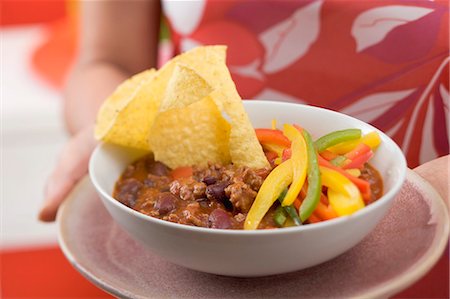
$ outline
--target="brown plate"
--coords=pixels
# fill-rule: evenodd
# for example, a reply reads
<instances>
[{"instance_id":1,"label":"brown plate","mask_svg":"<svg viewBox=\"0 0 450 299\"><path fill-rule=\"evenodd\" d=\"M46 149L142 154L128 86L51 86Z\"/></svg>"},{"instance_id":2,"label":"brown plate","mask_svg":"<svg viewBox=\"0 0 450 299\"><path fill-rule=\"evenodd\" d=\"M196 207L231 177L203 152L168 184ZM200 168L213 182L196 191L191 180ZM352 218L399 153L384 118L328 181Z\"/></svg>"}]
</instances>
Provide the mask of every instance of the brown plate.
<instances>
[{"instance_id":1,"label":"brown plate","mask_svg":"<svg viewBox=\"0 0 450 299\"><path fill-rule=\"evenodd\" d=\"M59 232L59 243L65 255L77 270L96 285L115 296L130 298L227 298L346 297L386 297L403 290L423 276L438 260L446 246L449 234L449 217L443 201L432 187L413 171L408 171L406 181L388 214L369 236L355 247L335 259L314 267L288 274L259 278L236 278L213 275L194 271L166 262L143 247L116 225L102 204L88 178L83 179L65 202L58 214ZM280 247L280 259L282 254Z\"/></svg>"}]
</instances>

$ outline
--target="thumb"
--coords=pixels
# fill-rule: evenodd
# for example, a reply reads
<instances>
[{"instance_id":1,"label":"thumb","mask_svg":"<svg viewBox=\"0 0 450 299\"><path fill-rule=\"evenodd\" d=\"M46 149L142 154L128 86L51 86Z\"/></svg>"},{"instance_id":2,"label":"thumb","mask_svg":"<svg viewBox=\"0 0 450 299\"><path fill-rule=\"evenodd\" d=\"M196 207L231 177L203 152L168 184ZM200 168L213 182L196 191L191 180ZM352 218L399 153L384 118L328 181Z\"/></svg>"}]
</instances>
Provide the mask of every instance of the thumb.
<instances>
[{"instance_id":1,"label":"thumb","mask_svg":"<svg viewBox=\"0 0 450 299\"><path fill-rule=\"evenodd\" d=\"M38 215L39 220L48 222L55 220L58 208L76 184L88 171L88 164L90 156L96 145L96 142L93 137L92 127L88 127L78 133L65 145L57 162L56 166L47 181L45 193L45 198Z\"/></svg>"}]
</instances>

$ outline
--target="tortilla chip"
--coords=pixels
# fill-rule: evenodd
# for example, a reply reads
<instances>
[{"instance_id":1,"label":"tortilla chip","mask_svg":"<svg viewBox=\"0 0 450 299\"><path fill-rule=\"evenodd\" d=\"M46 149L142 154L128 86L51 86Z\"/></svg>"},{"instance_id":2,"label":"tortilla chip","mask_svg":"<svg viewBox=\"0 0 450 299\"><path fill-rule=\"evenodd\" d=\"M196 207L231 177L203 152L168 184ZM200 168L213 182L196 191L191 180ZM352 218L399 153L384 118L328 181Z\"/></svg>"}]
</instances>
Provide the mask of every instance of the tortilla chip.
<instances>
[{"instance_id":1,"label":"tortilla chip","mask_svg":"<svg viewBox=\"0 0 450 299\"><path fill-rule=\"evenodd\" d=\"M225 164L230 163L229 143L230 125L222 116L220 111L211 96L208 96L203 99L193 103L183 108L173 108L159 113L153 124L149 140L156 160L162 162L167 165L172 169L183 166L194 166L192 165L204 166L209 163L220 163Z\"/></svg>"},{"instance_id":2,"label":"tortilla chip","mask_svg":"<svg viewBox=\"0 0 450 299\"><path fill-rule=\"evenodd\" d=\"M182 108L202 99L208 95L213 91L212 87L200 76L198 75L196 71L184 65L177 64L169 81L159 111L165 111L174 108Z\"/></svg>"},{"instance_id":3,"label":"tortilla chip","mask_svg":"<svg viewBox=\"0 0 450 299\"><path fill-rule=\"evenodd\" d=\"M196 48L177 56L168 62L156 73L152 70L146 75L142 74L146 82L136 83L140 77L135 78L122 84L110 98L104 104L99 114L96 129L96 137L104 141L147 150L152 149L148 142L149 133L158 110L166 111L169 106L178 107L179 100L174 97L172 93L178 93L177 89L186 89L186 86L176 86L180 83L179 77L194 70L204 79L197 82L198 86L192 88L188 93L198 97L195 88L205 90L208 85L216 91L211 99L215 102L219 110L230 118L232 124L229 140L229 149L232 162L237 165L243 165L254 168L268 167L269 165L246 113L239 95L226 65L226 46L206 46ZM172 84L167 97L172 98L173 104L164 99L169 84ZM180 103L180 107L186 104L195 102L183 96L185 103ZM175 72L176 65L184 65L187 69L179 68ZM179 126L180 131L187 128Z\"/></svg>"},{"instance_id":4,"label":"tortilla chip","mask_svg":"<svg viewBox=\"0 0 450 299\"><path fill-rule=\"evenodd\" d=\"M269 165L242 103L241 99L237 91L226 64L226 46L206 46L199 47L180 55L168 62L158 73L156 80L162 80L167 82L176 64L183 64L193 69L215 90L219 92L213 99L220 110L226 113L230 118L232 126L230 136L230 151L232 162L237 165L243 165L254 168L261 168L268 167ZM165 88L161 85L162 90L157 90L158 96L162 98Z\"/></svg>"},{"instance_id":5,"label":"tortilla chip","mask_svg":"<svg viewBox=\"0 0 450 299\"><path fill-rule=\"evenodd\" d=\"M159 105L152 93L150 84L156 73L155 69L150 69L136 75L122 83L114 92L103 104L98 113L95 129L95 137L103 141L139 149L150 150L148 143L148 137L151 125L150 120L154 119Z\"/></svg>"}]
</instances>

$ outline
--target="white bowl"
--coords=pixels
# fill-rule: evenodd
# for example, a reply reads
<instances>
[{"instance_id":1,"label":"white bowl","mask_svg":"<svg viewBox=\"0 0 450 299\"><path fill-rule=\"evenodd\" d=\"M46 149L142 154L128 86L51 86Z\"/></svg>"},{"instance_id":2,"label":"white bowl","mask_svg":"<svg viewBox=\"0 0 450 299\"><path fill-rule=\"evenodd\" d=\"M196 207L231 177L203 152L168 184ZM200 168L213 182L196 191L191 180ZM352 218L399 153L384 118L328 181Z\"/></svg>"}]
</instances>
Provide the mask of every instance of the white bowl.
<instances>
[{"instance_id":1,"label":"white bowl","mask_svg":"<svg viewBox=\"0 0 450 299\"><path fill-rule=\"evenodd\" d=\"M382 142L371 162L379 170L384 182L384 195L377 201L352 215L314 224L280 229L247 231L241 230L227 230L203 228L172 223L147 216L131 209L111 197L116 182L126 166L145 153L109 144L102 144L97 147L90 160L89 170L91 179L105 206L116 222L134 238L147 246L152 252L169 261L195 270L222 275L246 277L271 275L295 271L316 265L336 257L360 242L379 222L387 212L405 179L406 167L405 159L399 147L385 134L364 122L340 113L315 107L289 103L262 101L244 101L244 105L255 128L262 127L270 127L271 119L276 119L280 125L284 123L296 123L310 132L314 139L335 130L350 128L360 128L364 134L376 130L380 134Z\"/></svg>"}]
</instances>

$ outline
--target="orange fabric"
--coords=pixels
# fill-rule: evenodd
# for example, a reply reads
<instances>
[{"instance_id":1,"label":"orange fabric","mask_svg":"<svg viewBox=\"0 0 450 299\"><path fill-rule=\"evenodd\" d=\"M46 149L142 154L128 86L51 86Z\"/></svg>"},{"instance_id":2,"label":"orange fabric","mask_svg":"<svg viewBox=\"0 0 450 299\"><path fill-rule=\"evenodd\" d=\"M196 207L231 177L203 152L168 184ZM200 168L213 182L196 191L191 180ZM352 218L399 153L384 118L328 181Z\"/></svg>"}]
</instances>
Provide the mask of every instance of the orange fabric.
<instances>
[{"instance_id":1,"label":"orange fabric","mask_svg":"<svg viewBox=\"0 0 450 299\"><path fill-rule=\"evenodd\" d=\"M52 23L48 24L48 38L37 48L32 57L32 67L50 84L57 88L61 88L63 85L67 74L75 59L77 51L78 21L77 17L68 16L67 17Z\"/></svg>"},{"instance_id":2,"label":"orange fabric","mask_svg":"<svg viewBox=\"0 0 450 299\"><path fill-rule=\"evenodd\" d=\"M52 21L64 17L66 14L66 0L19 0L21 1L13 0L2 0L1 6L2 5L0 21L0 26L23 24L28 24Z\"/></svg>"},{"instance_id":3,"label":"orange fabric","mask_svg":"<svg viewBox=\"0 0 450 299\"><path fill-rule=\"evenodd\" d=\"M1 263L1 293L0 297L5 299L12 298L113 298L110 295L104 292L91 283L78 273L70 264L62 253L59 248L55 247L45 248L0 251Z\"/></svg>"}]
</instances>

